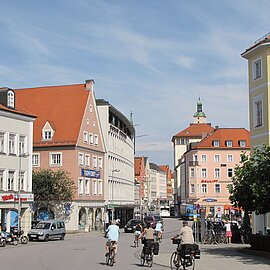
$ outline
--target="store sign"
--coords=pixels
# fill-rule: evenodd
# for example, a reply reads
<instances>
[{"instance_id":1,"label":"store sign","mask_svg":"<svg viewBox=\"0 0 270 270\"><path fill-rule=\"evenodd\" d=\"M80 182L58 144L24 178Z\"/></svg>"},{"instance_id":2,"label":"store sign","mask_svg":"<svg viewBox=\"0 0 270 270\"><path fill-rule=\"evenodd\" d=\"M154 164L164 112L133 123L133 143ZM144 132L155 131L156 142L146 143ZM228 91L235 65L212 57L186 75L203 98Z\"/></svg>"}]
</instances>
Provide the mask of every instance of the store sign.
<instances>
[{"instance_id":1,"label":"store sign","mask_svg":"<svg viewBox=\"0 0 270 270\"><path fill-rule=\"evenodd\" d=\"M93 178L100 179L100 171L94 170L82 169L81 174L82 176L87 177Z\"/></svg>"},{"instance_id":2,"label":"store sign","mask_svg":"<svg viewBox=\"0 0 270 270\"><path fill-rule=\"evenodd\" d=\"M19 197L18 194L5 194L0 196L0 201L8 202L11 201L17 202L19 201ZM20 201L33 201L34 197L34 195L32 194L21 194L20 197Z\"/></svg>"},{"instance_id":3,"label":"store sign","mask_svg":"<svg viewBox=\"0 0 270 270\"><path fill-rule=\"evenodd\" d=\"M219 181L217 180L201 180L201 183L216 183Z\"/></svg>"},{"instance_id":4,"label":"store sign","mask_svg":"<svg viewBox=\"0 0 270 270\"><path fill-rule=\"evenodd\" d=\"M213 198L205 198L207 199L203 199L203 201L208 202L216 202L217 200Z\"/></svg>"}]
</instances>

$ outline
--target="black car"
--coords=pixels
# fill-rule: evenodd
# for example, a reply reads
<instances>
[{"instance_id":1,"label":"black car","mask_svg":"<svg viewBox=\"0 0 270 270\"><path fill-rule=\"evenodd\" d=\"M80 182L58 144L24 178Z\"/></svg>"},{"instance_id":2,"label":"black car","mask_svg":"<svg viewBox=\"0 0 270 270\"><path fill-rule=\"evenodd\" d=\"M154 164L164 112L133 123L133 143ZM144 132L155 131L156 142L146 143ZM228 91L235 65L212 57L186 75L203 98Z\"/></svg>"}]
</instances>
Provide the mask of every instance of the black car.
<instances>
[{"instance_id":1,"label":"black car","mask_svg":"<svg viewBox=\"0 0 270 270\"><path fill-rule=\"evenodd\" d=\"M131 221L130 219L124 227L124 232L134 232L137 225L141 223L141 220L135 219L131 219Z\"/></svg>"}]
</instances>

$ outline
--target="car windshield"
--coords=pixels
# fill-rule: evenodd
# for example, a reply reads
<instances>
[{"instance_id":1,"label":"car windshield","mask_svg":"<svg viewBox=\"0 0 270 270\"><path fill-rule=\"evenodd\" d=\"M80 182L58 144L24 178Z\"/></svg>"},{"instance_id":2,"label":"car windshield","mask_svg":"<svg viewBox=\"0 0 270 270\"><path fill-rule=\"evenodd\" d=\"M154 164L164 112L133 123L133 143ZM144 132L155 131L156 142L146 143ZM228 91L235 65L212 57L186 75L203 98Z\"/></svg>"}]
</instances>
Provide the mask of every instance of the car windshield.
<instances>
[{"instance_id":1,"label":"car windshield","mask_svg":"<svg viewBox=\"0 0 270 270\"><path fill-rule=\"evenodd\" d=\"M37 224L35 228L36 229L47 229L47 231L50 227L50 223L41 222Z\"/></svg>"}]
</instances>

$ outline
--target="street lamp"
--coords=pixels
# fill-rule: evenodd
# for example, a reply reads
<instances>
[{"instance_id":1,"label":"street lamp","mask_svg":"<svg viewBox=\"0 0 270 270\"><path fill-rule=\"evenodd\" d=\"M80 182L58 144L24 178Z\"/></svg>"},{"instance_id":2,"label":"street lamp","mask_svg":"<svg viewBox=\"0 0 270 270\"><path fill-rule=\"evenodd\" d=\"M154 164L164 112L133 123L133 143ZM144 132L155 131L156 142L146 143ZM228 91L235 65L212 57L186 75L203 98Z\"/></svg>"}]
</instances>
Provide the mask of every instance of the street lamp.
<instances>
[{"instance_id":1,"label":"street lamp","mask_svg":"<svg viewBox=\"0 0 270 270\"><path fill-rule=\"evenodd\" d=\"M28 153L22 153L20 154L19 155L19 166L18 183L18 231L20 231L21 221L20 223L21 215L21 160L22 158L26 158L30 156L30 154Z\"/></svg>"},{"instance_id":2,"label":"street lamp","mask_svg":"<svg viewBox=\"0 0 270 270\"><path fill-rule=\"evenodd\" d=\"M120 170L118 169L113 169L112 172L112 194L111 198L112 208L112 221L114 218L114 173L116 172L120 172Z\"/></svg>"}]
</instances>

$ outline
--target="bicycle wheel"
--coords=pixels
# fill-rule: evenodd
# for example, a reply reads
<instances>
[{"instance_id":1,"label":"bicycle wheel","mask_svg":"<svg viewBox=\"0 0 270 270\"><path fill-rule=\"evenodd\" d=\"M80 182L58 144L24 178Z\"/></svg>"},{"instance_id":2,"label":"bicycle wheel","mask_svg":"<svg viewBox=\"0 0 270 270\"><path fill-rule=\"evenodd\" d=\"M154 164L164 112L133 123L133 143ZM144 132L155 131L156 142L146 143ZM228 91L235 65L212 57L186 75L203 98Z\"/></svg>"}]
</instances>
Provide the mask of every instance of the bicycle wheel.
<instances>
[{"instance_id":1,"label":"bicycle wheel","mask_svg":"<svg viewBox=\"0 0 270 270\"><path fill-rule=\"evenodd\" d=\"M110 266L114 266L113 265L115 262L115 251L113 250L112 249L110 261Z\"/></svg>"},{"instance_id":2,"label":"bicycle wheel","mask_svg":"<svg viewBox=\"0 0 270 270\"><path fill-rule=\"evenodd\" d=\"M146 259L148 267L152 267L153 263L153 255L151 254L147 254L147 258Z\"/></svg>"},{"instance_id":3,"label":"bicycle wheel","mask_svg":"<svg viewBox=\"0 0 270 270\"><path fill-rule=\"evenodd\" d=\"M142 250L140 257L140 261L142 266L144 265L145 261L145 256Z\"/></svg>"},{"instance_id":4,"label":"bicycle wheel","mask_svg":"<svg viewBox=\"0 0 270 270\"><path fill-rule=\"evenodd\" d=\"M172 253L170 260L170 264L171 270L178 270L180 267L180 262L179 257L180 257L178 253L179 252L174 251L176 252Z\"/></svg>"},{"instance_id":5,"label":"bicycle wheel","mask_svg":"<svg viewBox=\"0 0 270 270\"><path fill-rule=\"evenodd\" d=\"M28 243L28 239L27 236L22 236L20 239L21 243L23 244L27 244Z\"/></svg>"}]
</instances>

